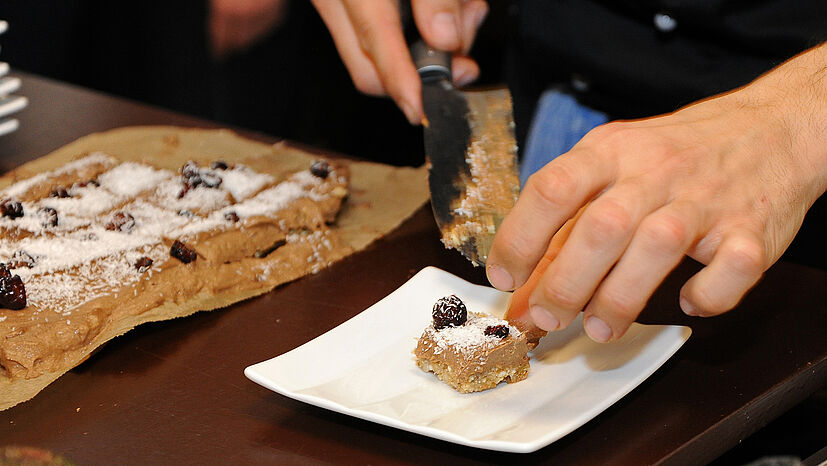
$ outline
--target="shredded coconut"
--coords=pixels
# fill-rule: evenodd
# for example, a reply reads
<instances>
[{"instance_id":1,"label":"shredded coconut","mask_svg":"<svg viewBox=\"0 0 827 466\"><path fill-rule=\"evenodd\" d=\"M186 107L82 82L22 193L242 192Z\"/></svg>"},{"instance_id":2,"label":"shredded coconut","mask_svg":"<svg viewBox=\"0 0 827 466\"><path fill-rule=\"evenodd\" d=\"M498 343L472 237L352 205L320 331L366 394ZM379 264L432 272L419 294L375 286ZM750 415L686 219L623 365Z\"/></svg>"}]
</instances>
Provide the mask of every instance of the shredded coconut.
<instances>
[{"instance_id":1,"label":"shredded coconut","mask_svg":"<svg viewBox=\"0 0 827 466\"><path fill-rule=\"evenodd\" d=\"M426 331L430 333L438 351L444 351L450 348L456 348L459 352L471 350L478 348L492 348L502 341L499 337L491 335L484 335L485 328L489 326L506 325L509 329L509 335L515 338L519 336L519 331L514 327L509 325L507 321L493 317L470 314L466 323L460 326L454 327L446 327L439 330L429 327Z\"/></svg>"}]
</instances>

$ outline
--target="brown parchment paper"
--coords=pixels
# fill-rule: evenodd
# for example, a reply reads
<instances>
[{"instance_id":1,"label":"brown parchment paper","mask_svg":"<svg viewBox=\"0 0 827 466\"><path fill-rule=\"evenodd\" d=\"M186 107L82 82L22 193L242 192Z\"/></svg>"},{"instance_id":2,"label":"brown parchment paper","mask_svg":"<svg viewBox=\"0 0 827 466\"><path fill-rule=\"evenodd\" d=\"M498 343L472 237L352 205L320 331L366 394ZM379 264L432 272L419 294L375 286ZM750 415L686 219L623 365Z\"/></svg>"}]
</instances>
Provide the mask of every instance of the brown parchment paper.
<instances>
[{"instance_id":1,"label":"brown parchment paper","mask_svg":"<svg viewBox=\"0 0 827 466\"><path fill-rule=\"evenodd\" d=\"M306 168L320 156L280 143L272 145L246 139L229 130L208 130L161 126L126 127L83 137L45 156L29 162L0 178L0 188L38 173L54 169L89 152L102 151L123 161L142 161L161 168L176 170L189 160L209 161L220 159L232 163L242 163L260 171L270 173L278 178ZM429 199L426 168L394 167L375 163L338 160L335 162L349 166L351 175L349 196L332 228L340 238L343 246L331 256L335 261L363 249L372 242L395 228ZM87 347L68 358L66 367L59 371L46 373L33 379L11 379L0 373L0 411L31 398L61 375L82 362L97 348L109 340L143 323L186 316L199 311L215 309L267 292L278 286L307 274L307 269L274 273L258 285L240 291L217 294L202 292L183 302L169 302L136 316L125 316L110 325Z\"/></svg>"}]
</instances>

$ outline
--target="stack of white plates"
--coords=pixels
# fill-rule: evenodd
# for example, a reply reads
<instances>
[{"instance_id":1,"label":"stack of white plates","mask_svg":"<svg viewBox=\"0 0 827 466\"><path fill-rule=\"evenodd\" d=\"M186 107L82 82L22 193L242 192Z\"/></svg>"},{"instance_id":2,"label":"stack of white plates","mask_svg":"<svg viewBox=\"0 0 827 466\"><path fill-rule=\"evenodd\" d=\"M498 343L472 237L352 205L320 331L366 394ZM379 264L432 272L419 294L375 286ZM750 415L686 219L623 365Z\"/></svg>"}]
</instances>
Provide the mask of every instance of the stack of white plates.
<instances>
[{"instance_id":1,"label":"stack of white plates","mask_svg":"<svg viewBox=\"0 0 827 466\"><path fill-rule=\"evenodd\" d=\"M25 108L28 102L25 97L11 94L20 89L21 81L16 77L8 76L10 66L5 62L0 62L0 136L11 132L17 129L19 125L19 121L15 118L8 117L24 108ZM4 33L8 27L8 23L4 21L0 20L0 34Z\"/></svg>"}]
</instances>

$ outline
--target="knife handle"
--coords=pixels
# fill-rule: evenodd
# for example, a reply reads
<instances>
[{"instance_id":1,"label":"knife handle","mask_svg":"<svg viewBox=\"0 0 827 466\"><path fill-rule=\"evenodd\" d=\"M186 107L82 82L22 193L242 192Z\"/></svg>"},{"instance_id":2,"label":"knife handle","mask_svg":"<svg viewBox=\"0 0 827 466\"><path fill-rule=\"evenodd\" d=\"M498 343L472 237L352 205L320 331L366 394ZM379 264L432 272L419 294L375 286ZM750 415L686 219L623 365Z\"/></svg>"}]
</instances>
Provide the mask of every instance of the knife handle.
<instances>
[{"instance_id":1,"label":"knife handle","mask_svg":"<svg viewBox=\"0 0 827 466\"><path fill-rule=\"evenodd\" d=\"M450 82L452 81L451 64L451 56L450 52L440 51L430 47L422 40L417 40L411 47L411 54L415 65L423 82L428 82L433 80L446 79Z\"/></svg>"}]
</instances>

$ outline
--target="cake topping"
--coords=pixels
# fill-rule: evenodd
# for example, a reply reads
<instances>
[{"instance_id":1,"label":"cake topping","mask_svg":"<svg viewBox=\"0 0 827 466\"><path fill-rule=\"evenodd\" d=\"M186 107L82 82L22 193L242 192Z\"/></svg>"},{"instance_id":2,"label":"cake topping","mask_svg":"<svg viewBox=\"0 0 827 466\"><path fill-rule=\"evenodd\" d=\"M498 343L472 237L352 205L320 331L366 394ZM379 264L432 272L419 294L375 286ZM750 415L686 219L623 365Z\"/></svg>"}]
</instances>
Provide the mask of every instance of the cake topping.
<instances>
[{"instance_id":1,"label":"cake topping","mask_svg":"<svg viewBox=\"0 0 827 466\"><path fill-rule=\"evenodd\" d=\"M234 223L239 221L239 216L233 211L228 211L224 213L224 218L229 221Z\"/></svg>"},{"instance_id":2,"label":"cake topping","mask_svg":"<svg viewBox=\"0 0 827 466\"><path fill-rule=\"evenodd\" d=\"M509 334L509 327L506 325L495 325L493 326L487 326L484 331L484 334L488 336L495 336L502 339L506 338Z\"/></svg>"},{"instance_id":3,"label":"cake topping","mask_svg":"<svg viewBox=\"0 0 827 466\"><path fill-rule=\"evenodd\" d=\"M51 191L50 196L51 197L62 198L66 198L71 197L71 195L65 187L61 186L58 187Z\"/></svg>"},{"instance_id":4,"label":"cake topping","mask_svg":"<svg viewBox=\"0 0 827 466\"><path fill-rule=\"evenodd\" d=\"M26 307L26 292L25 287L19 275L11 275L6 266L0 266L3 269L0 273L0 308L5 308L15 310L19 310Z\"/></svg>"},{"instance_id":5,"label":"cake topping","mask_svg":"<svg viewBox=\"0 0 827 466\"><path fill-rule=\"evenodd\" d=\"M113 214L109 222L105 226L105 230L112 231L131 232L135 227L135 221L133 216L128 213L122 211L118 211Z\"/></svg>"},{"instance_id":6,"label":"cake topping","mask_svg":"<svg viewBox=\"0 0 827 466\"><path fill-rule=\"evenodd\" d=\"M58 226L58 216L57 212L54 208L50 207L42 207L38 209L37 214L40 219L42 226L46 228Z\"/></svg>"},{"instance_id":7,"label":"cake topping","mask_svg":"<svg viewBox=\"0 0 827 466\"><path fill-rule=\"evenodd\" d=\"M310 172L315 176L321 178L327 178L331 171L331 169L329 165L326 161L322 160L317 160L311 164L310 168Z\"/></svg>"},{"instance_id":8,"label":"cake topping","mask_svg":"<svg viewBox=\"0 0 827 466\"><path fill-rule=\"evenodd\" d=\"M10 260L7 265L9 269L15 269L23 267L31 269L35 265L36 261L34 257L27 252L23 250L17 250L12 256Z\"/></svg>"},{"instance_id":9,"label":"cake topping","mask_svg":"<svg viewBox=\"0 0 827 466\"><path fill-rule=\"evenodd\" d=\"M451 295L439 299L434 306L432 312L433 322L434 328L438 330L447 327L455 327L463 325L467 320L467 309L464 303L455 295Z\"/></svg>"},{"instance_id":10,"label":"cake topping","mask_svg":"<svg viewBox=\"0 0 827 466\"><path fill-rule=\"evenodd\" d=\"M214 170L227 170L229 167L227 163L225 161L221 160L217 160L213 162L212 161L211 168Z\"/></svg>"},{"instance_id":11,"label":"cake topping","mask_svg":"<svg viewBox=\"0 0 827 466\"><path fill-rule=\"evenodd\" d=\"M176 239L171 247L170 254L184 263L189 263L197 259L197 253L187 245Z\"/></svg>"},{"instance_id":12,"label":"cake topping","mask_svg":"<svg viewBox=\"0 0 827 466\"><path fill-rule=\"evenodd\" d=\"M0 201L0 215L14 219L21 217L24 215L23 207L21 203L12 199L8 198Z\"/></svg>"},{"instance_id":13,"label":"cake topping","mask_svg":"<svg viewBox=\"0 0 827 466\"><path fill-rule=\"evenodd\" d=\"M135 262L135 266L136 270L140 273L144 273L146 271L151 267L153 263L152 259L146 256L142 256Z\"/></svg>"}]
</instances>

